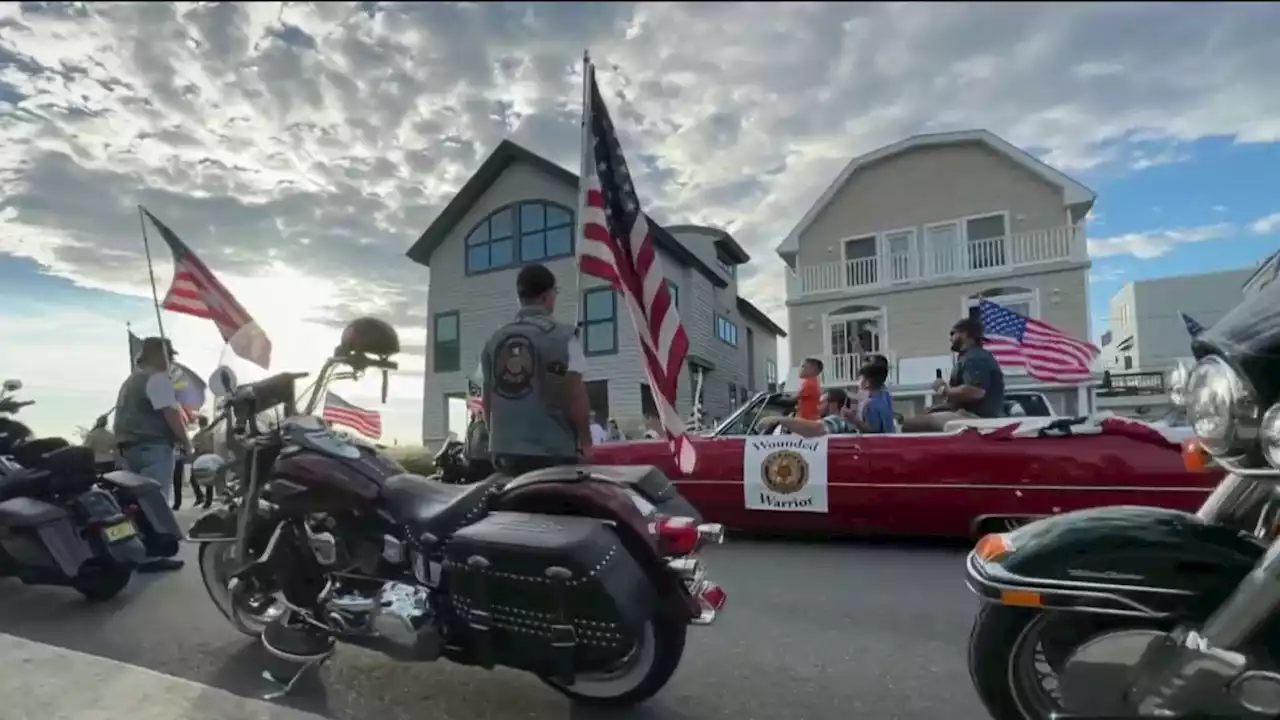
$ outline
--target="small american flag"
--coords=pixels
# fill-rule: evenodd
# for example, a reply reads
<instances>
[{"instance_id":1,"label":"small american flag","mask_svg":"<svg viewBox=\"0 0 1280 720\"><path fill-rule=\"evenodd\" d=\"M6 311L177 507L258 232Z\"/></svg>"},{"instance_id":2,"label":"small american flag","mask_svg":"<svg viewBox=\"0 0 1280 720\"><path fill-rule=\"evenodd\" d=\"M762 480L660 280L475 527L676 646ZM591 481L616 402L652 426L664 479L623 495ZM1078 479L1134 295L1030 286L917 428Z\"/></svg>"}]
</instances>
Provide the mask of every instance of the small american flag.
<instances>
[{"instance_id":1,"label":"small american flag","mask_svg":"<svg viewBox=\"0 0 1280 720\"><path fill-rule=\"evenodd\" d=\"M369 410L358 407L346 401L333 392L327 392L322 413L322 419L331 423L345 425L354 429L370 438L377 439L381 437L382 431L382 423L380 413L375 410Z\"/></svg>"},{"instance_id":2,"label":"small american flag","mask_svg":"<svg viewBox=\"0 0 1280 720\"><path fill-rule=\"evenodd\" d=\"M1177 311L1189 335L1194 338L1206 330L1206 327L1184 312Z\"/></svg>"},{"instance_id":3,"label":"small american flag","mask_svg":"<svg viewBox=\"0 0 1280 720\"><path fill-rule=\"evenodd\" d=\"M173 280L161 304L164 309L213 321L223 338L237 355L266 369L270 368L271 342L249 314L197 256L164 224L144 208L144 213L156 228L173 254L175 269Z\"/></svg>"},{"instance_id":4,"label":"small american flag","mask_svg":"<svg viewBox=\"0 0 1280 720\"><path fill-rule=\"evenodd\" d=\"M468 379L468 387L467 408L469 413L474 414L478 414L483 412L482 386L475 379Z\"/></svg>"},{"instance_id":5,"label":"small american flag","mask_svg":"<svg viewBox=\"0 0 1280 720\"><path fill-rule=\"evenodd\" d=\"M696 463L696 452L676 407L679 377L689 349L689 341L674 304L652 237L650 222L642 210L620 143L596 82L592 63L584 60L583 171L579 186L582 238L578 245L581 273L607 281L626 304L640 340L646 372L665 434L683 474L691 473Z\"/></svg>"},{"instance_id":6,"label":"small american flag","mask_svg":"<svg viewBox=\"0 0 1280 720\"><path fill-rule=\"evenodd\" d=\"M1031 377L1045 382L1077 383L1089 380L1092 375L1090 365L1099 353L1099 349L1090 343L1075 339L1046 323L1026 317L988 300L980 300L979 311L985 337L984 345L1002 366L1023 367Z\"/></svg>"}]
</instances>

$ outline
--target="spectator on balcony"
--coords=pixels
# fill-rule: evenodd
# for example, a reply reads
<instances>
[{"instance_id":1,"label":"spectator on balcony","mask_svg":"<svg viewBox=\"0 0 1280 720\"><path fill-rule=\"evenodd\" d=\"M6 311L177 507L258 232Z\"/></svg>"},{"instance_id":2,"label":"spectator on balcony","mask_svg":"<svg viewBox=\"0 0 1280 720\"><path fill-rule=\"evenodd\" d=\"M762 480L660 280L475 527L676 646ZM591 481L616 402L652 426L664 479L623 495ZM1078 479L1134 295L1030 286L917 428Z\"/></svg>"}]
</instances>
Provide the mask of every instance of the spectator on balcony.
<instances>
[{"instance_id":1,"label":"spectator on balcony","mask_svg":"<svg viewBox=\"0 0 1280 720\"><path fill-rule=\"evenodd\" d=\"M815 358L806 358L802 363L800 370L800 386L797 396L796 417L802 420L817 421L821 419L819 400L822 394L820 378L824 368L823 363Z\"/></svg>"}]
</instances>

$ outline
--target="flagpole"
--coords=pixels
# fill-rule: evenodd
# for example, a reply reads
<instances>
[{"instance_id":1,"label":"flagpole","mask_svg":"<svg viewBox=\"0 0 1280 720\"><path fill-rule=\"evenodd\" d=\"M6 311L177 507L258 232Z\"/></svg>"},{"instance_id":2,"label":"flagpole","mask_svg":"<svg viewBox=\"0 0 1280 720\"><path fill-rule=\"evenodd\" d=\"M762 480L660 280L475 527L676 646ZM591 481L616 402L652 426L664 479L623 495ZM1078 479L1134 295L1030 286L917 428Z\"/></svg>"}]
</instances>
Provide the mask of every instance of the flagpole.
<instances>
[{"instance_id":1,"label":"flagpole","mask_svg":"<svg viewBox=\"0 0 1280 720\"><path fill-rule=\"evenodd\" d=\"M580 172L578 188L576 254L579 258L575 269L574 300L573 305L577 310L576 324L580 326L584 318L584 311L581 305L581 291L582 273L580 261L582 247L585 240L585 219L587 204L587 183L588 173L594 171L594 167L590 160L592 150L590 138L591 101L590 86L593 72L588 50L584 50L582 59L583 77L580 154Z\"/></svg>"},{"instance_id":2,"label":"flagpole","mask_svg":"<svg viewBox=\"0 0 1280 720\"><path fill-rule=\"evenodd\" d=\"M138 208L141 232L148 269L155 313L160 337L163 341L165 335L153 264L148 235L146 228L145 214L143 206L139 203ZM169 363L168 353L164 353L167 370Z\"/></svg>"}]
</instances>

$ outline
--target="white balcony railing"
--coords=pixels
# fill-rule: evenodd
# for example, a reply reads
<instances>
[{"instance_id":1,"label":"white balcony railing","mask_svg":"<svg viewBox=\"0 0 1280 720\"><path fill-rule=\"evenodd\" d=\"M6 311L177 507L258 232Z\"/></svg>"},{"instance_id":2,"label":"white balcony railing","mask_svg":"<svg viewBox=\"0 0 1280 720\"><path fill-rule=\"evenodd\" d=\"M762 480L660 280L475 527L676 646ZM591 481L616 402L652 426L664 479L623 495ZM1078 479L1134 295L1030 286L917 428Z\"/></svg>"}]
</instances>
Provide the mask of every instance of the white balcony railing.
<instances>
[{"instance_id":1,"label":"white balcony railing","mask_svg":"<svg viewBox=\"0 0 1280 720\"><path fill-rule=\"evenodd\" d=\"M800 266L796 271L795 280L801 295L856 289L872 289L934 278L979 276L1042 263L1066 260L1083 255L1084 229L1071 226L1062 227L985 239L961 241L947 248L928 247L927 243L919 243L911 252L893 252L845 261Z\"/></svg>"},{"instance_id":2,"label":"white balcony railing","mask_svg":"<svg viewBox=\"0 0 1280 720\"><path fill-rule=\"evenodd\" d=\"M820 356L824 364L823 379L824 384L828 386L848 386L857 385L859 381L859 371L864 364L868 362L872 354L879 354L888 360L889 371L887 383L892 384L897 383L898 367L896 356L892 351L884 351L876 353L852 354L831 354Z\"/></svg>"}]
</instances>

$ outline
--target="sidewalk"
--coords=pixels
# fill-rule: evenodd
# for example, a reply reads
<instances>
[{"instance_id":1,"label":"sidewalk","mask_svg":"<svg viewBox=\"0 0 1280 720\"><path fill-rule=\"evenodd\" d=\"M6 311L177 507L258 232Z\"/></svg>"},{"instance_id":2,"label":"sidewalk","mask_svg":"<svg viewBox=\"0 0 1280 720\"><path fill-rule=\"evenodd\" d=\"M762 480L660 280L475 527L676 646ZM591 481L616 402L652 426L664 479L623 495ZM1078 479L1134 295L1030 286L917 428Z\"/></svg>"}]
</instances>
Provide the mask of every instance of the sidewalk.
<instances>
[{"instance_id":1,"label":"sidewalk","mask_svg":"<svg viewBox=\"0 0 1280 720\"><path fill-rule=\"evenodd\" d=\"M36 642L0 633L0 720L228 720L326 720L322 716L291 709L260 700L243 698L221 690L124 663Z\"/></svg>"}]
</instances>

